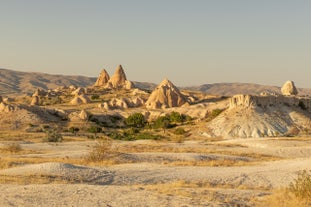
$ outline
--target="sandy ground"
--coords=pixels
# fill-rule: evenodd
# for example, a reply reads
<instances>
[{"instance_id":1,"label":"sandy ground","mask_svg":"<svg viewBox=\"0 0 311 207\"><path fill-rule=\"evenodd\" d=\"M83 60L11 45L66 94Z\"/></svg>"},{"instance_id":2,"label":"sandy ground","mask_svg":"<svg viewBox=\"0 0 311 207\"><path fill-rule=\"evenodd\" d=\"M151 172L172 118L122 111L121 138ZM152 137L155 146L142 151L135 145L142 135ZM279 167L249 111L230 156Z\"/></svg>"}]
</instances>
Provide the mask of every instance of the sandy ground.
<instances>
[{"instance_id":1,"label":"sandy ground","mask_svg":"<svg viewBox=\"0 0 311 207\"><path fill-rule=\"evenodd\" d=\"M201 141L189 141L182 143L166 143L174 149L191 148L217 150L236 153L233 155L229 153L179 152L137 152L127 153L125 158L134 163L128 163L101 167L97 166L93 167L82 166L60 163L48 163L27 165L1 170L0 175L20 176L25 175L35 175L60 176L64 179L70 179L76 182L69 184L32 184L28 185L14 184L0 184L0 199L1 206L232 206L236 205L245 206L252 205L252 199L262 197L270 193L272 189L286 186L295 178L300 170L311 170L311 138L298 139L278 138L271 139L262 138L260 139L239 139L222 141L210 143ZM21 143L22 148L41 152L32 154L10 156L31 157L39 156L44 157L76 158L86 155L95 142L90 140L83 142L66 142L57 144L37 143ZM227 159L250 161L249 165L225 167L201 166L191 165L179 166L166 164L175 161L183 161L212 160ZM259 162L251 162L251 157L235 155L237 152L250 153L256 153L277 156L278 160ZM151 141L139 141L135 142L119 142L114 144L120 148L124 145L131 146L155 144ZM209 185L196 186L178 185L180 181L188 182L209 183Z\"/></svg>"}]
</instances>

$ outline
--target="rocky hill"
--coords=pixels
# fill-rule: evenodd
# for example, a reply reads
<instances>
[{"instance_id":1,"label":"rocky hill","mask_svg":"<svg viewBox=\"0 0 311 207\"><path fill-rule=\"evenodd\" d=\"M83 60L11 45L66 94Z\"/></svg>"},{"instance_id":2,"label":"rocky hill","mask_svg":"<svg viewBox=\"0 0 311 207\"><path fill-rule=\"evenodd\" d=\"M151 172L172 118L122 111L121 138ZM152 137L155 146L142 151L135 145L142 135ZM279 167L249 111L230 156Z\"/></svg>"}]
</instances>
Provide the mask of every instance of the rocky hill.
<instances>
[{"instance_id":1,"label":"rocky hill","mask_svg":"<svg viewBox=\"0 0 311 207\"><path fill-rule=\"evenodd\" d=\"M75 85L79 87L84 87L94 85L96 82L97 78L93 77L77 76L55 75L43 73L31 72L23 72L5 69L0 69L0 95L18 94L25 93L32 93L36 88L47 89L56 88L60 86L66 86ZM270 86L248 83L215 83L213 84L206 84L198 86L188 87L183 87L182 89L192 90L195 91L200 91L209 94L225 96L231 96L237 94L241 94L258 95L263 92L274 93L278 94L281 92L281 88L276 86ZM157 84L147 82L143 82L133 81L135 87L142 89L150 90L151 91L156 88ZM300 95L311 95L311 89L297 88Z\"/></svg>"},{"instance_id":2,"label":"rocky hill","mask_svg":"<svg viewBox=\"0 0 311 207\"><path fill-rule=\"evenodd\" d=\"M310 128L311 110L311 99L297 96L262 96L240 95L234 95L229 101L229 108L227 109L212 121L207 124L208 129L206 132L207 135L212 137L217 136L226 138L239 137L245 138L250 137L257 137L290 136L294 136L298 134L309 133Z\"/></svg>"},{"instance_id":3,"label":"rocky hill","mask_svg":"<svg viewBox=\"0 0 311 207\"><path fill-rule=\"evenodd\" d=\"M206 84L198 86L188 87L184 89L204 92L208 94L227 96L232 96L236 94L244 94L255 95L259 95L264 92L272 94L280 94L281 90L281 88L276 86L270 86L257 84L249 83L216 83L212 84ZM299 88L298 87L298 91L300 95L311 95L311 89Z\"/></svg>"},{"instance_id":4,"label":"rocky hill","mask_svg":"<svg viewBox=\"0 0 311 207\"><path fill-rule=\"evenodd\" d=\"M4 69L0 69L0 95L10 95L24 93L32 93L37 88L46 89L44 90L56 88L60 86L67 86L74 85L83 87L88 86L95 83L96 79L97 78L93 78L81 76L76 76L54 75L42 73L28 72L22 72Z\"/></svg>"}]
</instances>

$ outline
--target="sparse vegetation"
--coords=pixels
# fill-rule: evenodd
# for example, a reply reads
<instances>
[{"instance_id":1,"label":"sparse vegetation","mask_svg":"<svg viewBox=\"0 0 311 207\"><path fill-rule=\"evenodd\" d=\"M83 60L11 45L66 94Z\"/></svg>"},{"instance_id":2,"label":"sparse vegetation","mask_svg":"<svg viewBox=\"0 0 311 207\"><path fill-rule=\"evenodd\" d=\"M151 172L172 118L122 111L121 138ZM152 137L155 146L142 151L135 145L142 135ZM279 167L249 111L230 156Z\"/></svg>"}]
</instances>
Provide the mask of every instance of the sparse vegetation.
<instances>
[{"instance_id":1,"label":"sparse vegetation","mask_svg":"<svg viewBox=\"0 0 311 207\"><path fill-rule=\"evenodd\" d=\"M17 153L23 150L22 149L22 148L20 144L18 143L10 143L5 145L3 146L5 147L0 148L0 151L2 151L10 153Z\"/></svg>"},{"instance_id":2,"label":"sparse vegetation","mask_svg":"<svg viewBox=\"0 0 311 207\"><path fill-rule=\"evenodd\" d=\"M289 188L287 189L295 195L295 196L299 198L307 201L311 203L311 171L309 171L309 172L305 170L298 173L298 177L292 182L291 181Z\"/></svg>"},{"instance_id":3,"label":"sparse vegetation","mask_svg":"<svg viewBox=\"0 0 311 207\"><path fill-rule=\"evenodd\" d=\"M70 132L75 135L79 132L80 129L77 127L70 127L69 129L69 133Z\"/></svg>"},{"instance_id":4,"label":"sparse vegetation","mask_svg":"<svg viewBox=\"0 0 311 207\"><path fill-rule=\"evenodd\" d=\"M102 132L102 128L97 126L92 126L88 128L88 132L93 133L94 133L95 138L96 138L98 133Z\"/></svg>"},{"instance_id":5,"label":"sparse vegetation","mask_svg":"<svg viewBox=\"0 0 311 207\"><path fill-rule=\"evenodd\" d=\"M223 112L223 109L213 109L215 110L211 110L213 111L209 113L206 121L208 122L214 119Z\"/></svg>"},{"instance_id":6,"label":"sparse vegetation","mask_svg":"<svg viewBox=\"0 0 311 207\"><path fill-rule=\"evenodd\" d=\"M286 206L290 207L292 206L307 207L311 205L311 173L305 170L299 172L297 178L292 181L289 186L289 187L281 189L279 189L273 192L272 195L267 196L265 200L263 202L261 201L257 203L257 206L271 206L275 207L280 206Z\"/></svg>"},{"instance_id":7,"label":"sparse vegetation","mask_svg":"<svg viewBox=\"0 0 311 207\"><path fill-rule=\"evenodd\" d=\"M96 163L110 160L110 162L114 158L119 154L118 152L113 150L112 147L112 141L108 139L104 140L102 140L98 142L97 143L92 149L88 155L84 158L87 163L90 162Z\"/></svg>"},{"instance_id":8,"label":"sparse vegetation","mask_svg":"<svg viewBox=\"0 0 311 207\"><path fill-rule=\"evenodd\" d=\"M129 117L125 119L125 122L127 126L141 128L145 126L146 122L144 115L140 113L135 113L129 116Z\"/></svg>"},{"instance_id":9,"label":"sparse vegetation","mask_svg":"<svg viewBox=\"0 0 311 207\"><path fill-rule=\"evenodd\" d=\"M63 140L62 134L56 130L54 129L50 129L52 130L47 130L46 132L46 136L44 140L44 141L51 142L62 142Z\"/></svg>"}]
</instances>

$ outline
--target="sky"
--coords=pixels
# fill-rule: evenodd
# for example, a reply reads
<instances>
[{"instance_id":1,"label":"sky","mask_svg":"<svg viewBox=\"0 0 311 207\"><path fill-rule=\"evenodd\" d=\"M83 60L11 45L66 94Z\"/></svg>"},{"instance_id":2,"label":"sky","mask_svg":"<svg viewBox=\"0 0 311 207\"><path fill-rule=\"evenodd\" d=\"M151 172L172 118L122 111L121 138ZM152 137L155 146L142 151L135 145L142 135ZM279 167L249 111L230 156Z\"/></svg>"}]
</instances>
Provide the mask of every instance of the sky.
<instances>
[{"instance_id":1,"label":"sky","mask_svg":"<svg viewBox=\"0 0 311 207\"><path fill-rule=\"evenodd\" d=\"M298 87L311 88L311 1L307 0L26 0L0 0L0 68L12 69L20 71L39 72L55 74L78 75L97 77L103 67L112 75L117 65L122 64L129 80L158 83L166 77L179 86L193 86L203 84L229 82L254 83L281 86L286 80L293 80Z\"/></svg>"}]
</instances>

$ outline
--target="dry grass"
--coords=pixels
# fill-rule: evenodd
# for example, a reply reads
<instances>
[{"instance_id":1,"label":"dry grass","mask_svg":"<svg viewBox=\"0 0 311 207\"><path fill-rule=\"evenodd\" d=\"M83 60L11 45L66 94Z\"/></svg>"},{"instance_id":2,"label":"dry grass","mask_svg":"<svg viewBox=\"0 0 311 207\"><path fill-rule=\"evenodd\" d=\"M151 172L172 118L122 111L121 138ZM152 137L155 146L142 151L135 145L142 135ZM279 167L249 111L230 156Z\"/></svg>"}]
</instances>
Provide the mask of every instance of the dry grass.
<instances>
[{"instance_id":1,"label":"dry grass","mask_svg":"<svg viewBox=\"0 0 311 207\"><path fill-rule=\"evenodd\" d=\"M215 203L216 202L229 204L233 206L239 206L235 203L240 200L240 198L233 196L228 195L221 193L221 190L230 190L234 189L235 190L239 189L244 190L256 190L267 191L271 189L250 186L240 185L238 186L231 184L212 183L208 181L195 181L177 180L177 181L166 183L143 185L138 186L138 187L151 191L171 196L178 196L190 198L194 198L199 201L207 201ZM255 198L247 198L246 202L250 202Z\"/></svg>"},{"instance_id":2,"label":"dry grass","mask_svg":"<svg viewBox=\"0 0 311 207\"><path fill-rule=\"evenodd\" d=\"M274 207L309 207L311 204L311 203L303 199L298 198L294 193L290 192L286 189L280 189L273 191L272 195L266 196L263 199L259 200L258 199L254 202L256 206L261 207L267 207L265 206Z\"/></svg>"},{"instance_id":3,"label":"dry grass","mask_svg":"<svg viewBox=\"0 0 311 207\"><path fill-rule=\"evenodd\" d=\"M1 157L0 160L0 169L3 169L10 168L27 164L36 164L50 162L59 162L64 163L75 164L79 165L84 163L79 159L61 158L52 158L34 157L29 157L25 158L21 157Z\"/></svg>"},{"instance_id":4,"label":"dry grass","mask_svg":"<svg viewBox=\"0 0 311 207\"><path fill-rule=\"evenodd\" d=\"M18 153L22 151L22 148L20 144L16 143L11 143L7 144L0 148L0 152L3 153L14 153L14 154Z\"/></svg>"},{"instance_id":5,"label":"dry grass","mask_svg":"<svg viewBox=\"0 0 311 207\"><path fill-rule=\"evenodd\" d=\"M0 136L0 141L24 141L37 142L41 142L42 138L46 135L43 133L28 133L24 132L8 131L1 131Z\"/></svg>"},{"instance_id":6,"label":"dry grass","mask_svg":"<svg viewBox=\"0 0 311 207\"><path fill-rule=\"evenodd\" d=\"M16 176L0 175L0 183L3 184L17 184L21 185L36 184L69 184L77 183L81 182L79 181L68 179L64 179L63 177L59 176L38 175L30 175Z\"/></svg>"}]
</instances>

